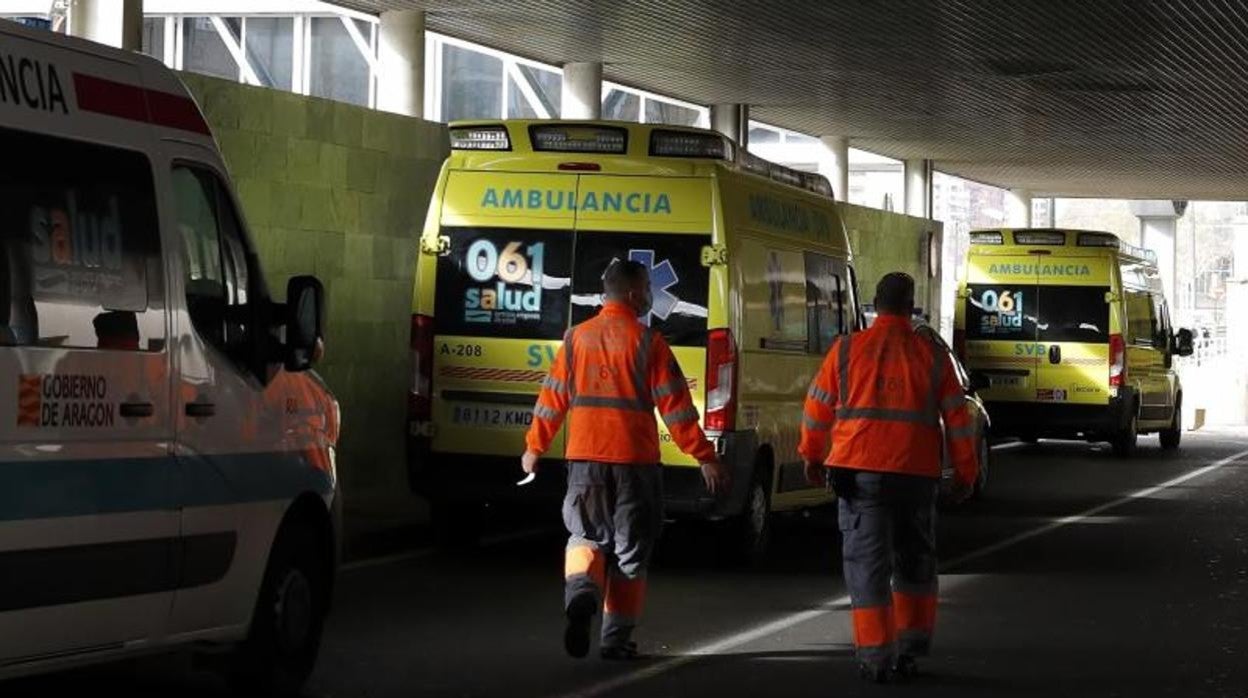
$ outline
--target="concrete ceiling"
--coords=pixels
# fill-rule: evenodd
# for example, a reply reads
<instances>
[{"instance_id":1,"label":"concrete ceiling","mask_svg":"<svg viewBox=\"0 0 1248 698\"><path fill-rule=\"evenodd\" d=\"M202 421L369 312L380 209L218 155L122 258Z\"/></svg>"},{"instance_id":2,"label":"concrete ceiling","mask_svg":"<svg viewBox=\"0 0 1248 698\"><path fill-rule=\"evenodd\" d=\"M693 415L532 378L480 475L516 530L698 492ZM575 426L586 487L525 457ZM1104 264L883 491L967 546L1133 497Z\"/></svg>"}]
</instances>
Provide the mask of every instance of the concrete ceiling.
<instances>
[{"instance_id":1,"label":"concrete ceiling","mask_svg":"<svg viewBox=\"0 0 1248 698\"><path fill-rule=\"evenodd\" d=\"M898 158L932 158L937 169L983 182L1032 190L1036 195L1248 200L1248 0L507 0L339 0L340 5L375 13L389 9L425 9L429 29L546 62L603 61L608 79L700 103L747 102L755 119L816 135L847 134L853 146Z\"/></svg>"}]
</instances>

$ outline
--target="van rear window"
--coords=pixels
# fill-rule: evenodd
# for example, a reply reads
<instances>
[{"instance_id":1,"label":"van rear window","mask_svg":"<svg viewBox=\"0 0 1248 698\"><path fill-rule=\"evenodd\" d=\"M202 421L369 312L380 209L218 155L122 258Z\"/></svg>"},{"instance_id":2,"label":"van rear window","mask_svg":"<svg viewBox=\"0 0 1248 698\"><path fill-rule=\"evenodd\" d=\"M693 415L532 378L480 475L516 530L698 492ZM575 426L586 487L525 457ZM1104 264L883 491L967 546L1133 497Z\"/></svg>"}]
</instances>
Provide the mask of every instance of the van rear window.
<instances>
[{"instance_id":1,"label":"van rear window","mask_svg":"<svg viewBox=\"0 0 1248 698\"><path fill-rule=\"evenodd\" d=\"M1108 286L1062 286L1015 284L969 284L966 302L966 335L968 339L991 340L1104 343L1108 341L1109 308L1105 298Z\"/></svg>"},{"instance_id":2,"label":"van rear window","mask_svg":"<svg viewBox=\"0 0 1248 698\"><path fill-rule=\"evenodd\" d=\"M441 233L450 239L450 253L439 258L435 307L438 334L560 340L567 327L571 287L572 231L464 227L443 229Z\"/></svg>"},{"instance_id":3,"label":"van rear window","mask_svg":"<svg viewBox=\"0 0 1248 698\"><path fill-rule=\"evenodd\" d=\"M709 285L709 269L701 264L701 249L712 241L709 235L623 233L610 232L578 232L576 244L572 302L572 323L579 323L594 316L601 305L602 275L614 259L630 259L640 262L650 269L651 287L654 303L647 321L651 327L662 332L669 344L676 346L704 346L706 341Z\"/></svg>"},{"instance_id":4,"label":"van rear window","mask_svg":"<svg viewBox=\"0 0 1248 698\"><path fill-rule=\"evenodd\" d=\"M992 340L1029 340L1035 337L1038 300L1036 286L1027 284L969 284L965 310L965 331L968 339Z\"/></svg>"},{"instance_id":5,"label":"van rear window","mask_svg":"<svg viewBox=\"0 0 1248 698\"><path fill-rule=\"evenodd\" d=\"M1037 339L1046 342L1064 342L1107 343L1109 335L1109 306L1105 299L1109 286L1040 286L1040 294L1038 330Z\"/></svg>"}]
</instances>

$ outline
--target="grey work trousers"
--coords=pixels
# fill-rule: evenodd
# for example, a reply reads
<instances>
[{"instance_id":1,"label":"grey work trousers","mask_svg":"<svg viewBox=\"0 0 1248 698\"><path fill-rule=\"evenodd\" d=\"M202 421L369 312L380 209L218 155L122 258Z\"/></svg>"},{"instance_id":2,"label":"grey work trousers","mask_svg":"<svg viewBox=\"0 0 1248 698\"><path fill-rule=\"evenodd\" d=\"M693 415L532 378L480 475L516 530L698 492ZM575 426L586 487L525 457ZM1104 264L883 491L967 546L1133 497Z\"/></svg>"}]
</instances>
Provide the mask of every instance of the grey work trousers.
<instances>
[{"instance_id":1,"label":"grey work trousers","mask_svg":"<svg viewBox=\"0 0 1248 698\"><path fill-rule=\"evenodd\" d=\"M860 662L876 665L892 662L899 653L914 657L927 655L934 630L938 580L935 538L935 514L938 480L916 476L834 468L831 479L839 499L839 524L843 537L842 553L845 581L851 597L855 643Z\"/></svg>"},{"instance_id":2,"label":"grey work trousers","mask_svg":"<svg viewBox=\"0 0 1248 698\"><path fill-rule=\"evenodd\" d=\"M663 520L662 478L659 465L613 464L597 462L569 462L568 467L568 485L562 513L569 537L565 560L565 603L568 608L592 602L603 606L602 644L605 648L627 644L640 616L646 590L646 571L661 529Z\"/></svg>"}]
</instances>

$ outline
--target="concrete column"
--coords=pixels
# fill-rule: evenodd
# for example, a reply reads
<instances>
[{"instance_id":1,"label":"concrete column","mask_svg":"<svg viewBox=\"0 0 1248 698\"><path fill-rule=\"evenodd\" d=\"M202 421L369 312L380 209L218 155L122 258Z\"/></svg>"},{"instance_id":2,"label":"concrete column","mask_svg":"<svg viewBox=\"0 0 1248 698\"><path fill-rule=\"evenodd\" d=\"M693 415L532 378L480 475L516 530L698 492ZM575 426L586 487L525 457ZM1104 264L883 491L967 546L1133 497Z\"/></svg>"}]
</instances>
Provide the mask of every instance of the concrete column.
<instances>
[{"instance_id":1,"label":"concrete column","mask_svg":"<svg viewBox=\"0 0 1248 698\"><path fill-rule=\"evenodd\" d=\"M825 136L820 138L822 149L821 157L819 163L819 173L828 178L832 185L836 200L843 202L848 200L849 180L849 166L848 161L849 139L843 136Z\"/></svg>"},{"instance_id":2,"label":"concrete column","mask_svg":"<svg viewBox=\"0 0 1248 698\"><path fill-rule=\"evenodd\" d=\"M133 51L140 51L142 47L143 7L143 0L72 0L69 16L69 34L104 44Z\"/></svg>"},{"instance_id":3,"label":"concrete column","mask_svg":"<svg viewBox=\"0 0 1248 698\"><path fill-rule=\"evenodd\" d=\"M748 150L748 142L749 106L744 104L716 104L710 106L710 120L711 128L729 137L743 150Z\"/></svg>"},{"instance_id":4,"label":"concrete column","mask_svg":"<svg viewBox=\"0 0 1248 698\"><path fill-rule=\"evenodd\" d=\"M932 212L932 171L931 160L925 159L909 159L904 161L904 188L905 212L909 215L924 218L931 218Z\"/></svg>"},{"instance_id":5,"label":"concrete column","mask_svg":"<svg viewBox=\"0 0 1248 698\"><path fill-rule=\"evenodd\" d=\"M423 119L424 110L425 16L423 11L412 10L382 12L380 16L379 49L379 78L377 96L377 109Z\"/></svg>"},{"instance_id":6,"label":"concrete column","mask_svg":"<svg viewBox=\"0 0 1248 698\"><path fill-rule=\"evenodd\" d=\"M1030 191L1018 189L1008 189L1006 193L1005 201L1006 215L1006 225L1011 228L1031 228L1033 224L1032 219L1032 197Z\"/></svg>"},{"instance_id":7,"label":"concrete column","mask_svg":"<svg viewBox=\"0 0 1248 698\"><path fill-rule=\"evenodd\" d=\"M1177 297L1176 278L1176 254L1177 222L1186 208L1186 202L1162 201L1131 201L1131 210L1140 220L1140 246L1155 252L1164 291L1168 299L1173 303Z\"/></svg>"},{"instance_id":8,"label":"concrete column","mask_svg":"<svg viewBox=\"0 0 1248 698\"><path fill-rule=\"evenodd\" d=\"M582 63L568 63L563 66L563 84L561 117L565 119L576 119L593 120L601 118L602 100L602 84L603 68L600 62L584 62Z\"/></svg>"}]
</instances>

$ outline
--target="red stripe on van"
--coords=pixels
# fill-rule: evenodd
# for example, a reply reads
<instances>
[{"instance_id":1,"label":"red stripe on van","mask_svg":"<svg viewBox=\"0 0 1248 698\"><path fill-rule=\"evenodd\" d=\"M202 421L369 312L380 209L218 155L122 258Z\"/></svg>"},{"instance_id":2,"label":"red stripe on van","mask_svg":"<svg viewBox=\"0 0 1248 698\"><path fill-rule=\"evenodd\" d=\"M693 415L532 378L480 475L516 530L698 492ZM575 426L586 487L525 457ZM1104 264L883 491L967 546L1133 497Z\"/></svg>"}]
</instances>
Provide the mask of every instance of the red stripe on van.
<instances>
[{"instance_id":1,"label":"red stripe on van","mask_svg":"<svg viewBox=\"0 0 1248 698\"><path fill-rule=\"evenodd\" d=\"M84 74L74 73L73 78L79 108L87 111L211 136L210 130L194 101L184 96L144 88Z\"/></svg>"}]
</instances>

